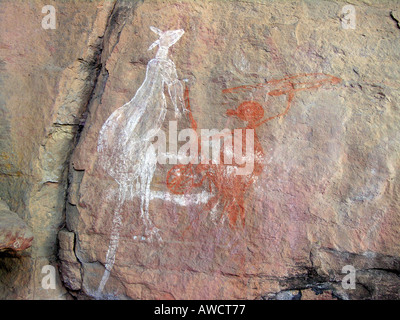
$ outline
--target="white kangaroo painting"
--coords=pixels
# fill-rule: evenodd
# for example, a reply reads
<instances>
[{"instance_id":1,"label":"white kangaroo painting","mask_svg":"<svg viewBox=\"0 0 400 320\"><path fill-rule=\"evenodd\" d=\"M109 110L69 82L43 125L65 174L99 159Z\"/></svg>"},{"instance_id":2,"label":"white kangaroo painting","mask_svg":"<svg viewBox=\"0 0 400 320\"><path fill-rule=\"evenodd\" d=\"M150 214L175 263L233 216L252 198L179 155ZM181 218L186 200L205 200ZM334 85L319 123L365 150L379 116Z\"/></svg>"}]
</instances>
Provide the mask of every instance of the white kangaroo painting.
<instances>
[{"instance_id":1,"label":"white kangaroo painting","mask_svg":"<svg viewBox=\"0 0 400 320\"><path fill-rule=\"evenodd\" d=\"M101 128L98 143L98 163L119 185L117 204L113 214L112 225L109 247L106 256L105 271L96 294L100 296L108 279L115 260L122 223L121 209L132 189L140 198L140 206L139 213L145 228L145 232L141 239L150 241L154 240L162 242L162 238L159 230L154 225L149 216L149 203L151 196L150 187L157 164L157 156L152 141L161 127L167 112L167 102L164 92L165 85L167 85L170 98L175 108L175 114L178 118L182 113L187 111L184 105L182 82L178 79L175 64L168 56L169 48L179 40L184 33L184 29L166 31L164 32L154 27L149 28L160 37L149 47L149 51L158 46L156 57L148 62L145 80L130 101L112 113Z\"/></svg>"}]
</instances>

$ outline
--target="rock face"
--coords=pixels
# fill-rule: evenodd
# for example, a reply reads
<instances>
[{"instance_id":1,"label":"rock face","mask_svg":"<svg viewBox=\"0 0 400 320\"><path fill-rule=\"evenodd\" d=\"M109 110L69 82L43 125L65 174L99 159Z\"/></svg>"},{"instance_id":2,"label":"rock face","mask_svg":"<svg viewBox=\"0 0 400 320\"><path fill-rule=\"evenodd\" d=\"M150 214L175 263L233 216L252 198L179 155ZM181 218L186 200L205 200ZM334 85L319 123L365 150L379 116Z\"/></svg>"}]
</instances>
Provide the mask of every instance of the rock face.
<instances>
[{"instance_id":1,"label":"rock face","mask_svg":"<svg viewBox=\"0 0 400 320\"><path fill-rule=\"evenodd\" d=\"M80 269L80 265L76 258L74 250L75 244L75 234L71 232L65 230L61 230L58 235L59 243L60 245L58 254L61 264L61 268L60 272L64 285L68 288L75 291L81 289L81 283L82 281Z\"/></svg>"},{"instance_id":2,"label":"rock face","mask_svg":"<svg viewBox=\"0 0 400 320\"><path fill-rule=\"evenodd\" d=\"M57 268L57 233L65 224L65 202L68 183L68 163L84 118L84 114L99 72L99 53L102 49L102 38L113 3L59 3L55 6L56 22L56 29L42 29L42 21L47 14L42 13L43 1L16 2L12 1L2 1L0 13L0 81L1 85L0 100L1 121L0 132L0 196L27 224L32 230L34 237L31 249L18 256L5 256L2 260L0 271L2 275L0 297L15 299L63 299L68 295L57 274L57 289L43 289L41 283L44 276L43 267L51 265Z\"/></svg>"},{"instance_id":3,"label":"rock face","mask_svg":"<svg viewBox=\"0 0 400 320\"><path fill-rule=\"evenodd\" d=\"M8 205L4 202L0 200L0 251L10 249L10 250L19 251L25 250L31 246L33 238L33 235L31 231L24 221L15 213L9 210Z\"/></svg>"},{"instance_id":4,"label":"rock face","mask_svg":"<svg viewBox=\"0 0 400 320\"><path fill-rule=\"evenodd\" d=\"M78 299L398 299L400 295L400 188L399 83L400 69L398 12L399 3L391 1L358 1L354 2L355 16L343 9L345 2L287 1L205 1L166 1L111 1L54 5L59 17L57 30L32 33L31 53L18 40L23 32L7 27L7 20L1 19L3 37L1 65L9 80L1 95L5 115L1 144L4 149L1 196L30 226L34 235L31 254L18 264L12 257L4 257L4 264L13 263L33 274L30 281L40 287L42 264L57 264L63 286L56 292L15 292L10 296L63 298L67 292ZM166 108L161 127L167 138L166 152L173 153L175 123L179 134L184 128L217 130L254 129L254 165L249 174L237 175L227 165L158 163L153 167L148 143L141 149L134 144L157 124L154 112L164 101ZM21 4L22 20L33 24L40 15L39 1L34 9ZM167 55L174 63L166 62L158 46L148 49L158 38L160 47L172 44ZM162 30L185 30L178 40L169 38L152 27ZM19 7L6 1L2 17ZM190 108L178 119L175 115L175 96L178 109ZM355 29L348 28L341 22L356 19ZM346 286L353 273L345 270L354 270L354 289ZM21 53L30 58L23 64L15 60ZM49 51L47 58L35 61L43 53L39 47ZM177 145L178 150L188 141L182 135ZM22 98L15 92L23 86L27 94ZM21 114L25 115L26 127L20 129ZM111 154L105 167L102 159ZM179 82L186 90L181 96ZM124 109L118 109L130 101L134 101Z\"/></svg>"}]
</instances>

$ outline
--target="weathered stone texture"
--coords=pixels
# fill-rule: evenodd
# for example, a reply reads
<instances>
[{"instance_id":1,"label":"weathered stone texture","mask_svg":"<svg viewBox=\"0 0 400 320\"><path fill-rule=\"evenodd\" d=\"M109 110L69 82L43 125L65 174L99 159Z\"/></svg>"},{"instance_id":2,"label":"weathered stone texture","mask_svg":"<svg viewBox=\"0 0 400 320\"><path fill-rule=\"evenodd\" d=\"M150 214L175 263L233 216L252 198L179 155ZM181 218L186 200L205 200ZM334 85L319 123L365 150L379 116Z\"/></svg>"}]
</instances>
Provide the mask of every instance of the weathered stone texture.
<instances>
[{"instance_id":1,"label":"weathered stone texture","mask_svg":"<svg viewBox=\"0 0 400 320\"><path fill-rule=\"evenodd\" d=\"M58 235L58 256L62 282L76 298L138 299L400 299L400 174L400 52L399 3L395 1L353 1L356 11L356 29L342 29L342 8L348 2L299 0L287 1L173 1L56 2L59 20L57 30L43 31L40 26L42 1L16 5L10 1L3 1L0 16L0 64L2 87L0 98L2 116L0 138L1 153L0 196L31 226L34 236L31 261L25 257L19 268L31 270L39 288L41 261L55 262ZM141 241L144 231L137 197L126 200L121 209L123 224L114 266L101 296L95 294L104 273L115 209L118 204L118 183L98 168L97 144L101 127L110 115L133 97L144 80L147 64L155 55L157 49L147 50L157 38L149 26L164 30L185 29L184 36L169 50L180 80L187 79L192 112L199 128L216 129L244 127L243 121L227 116L227 109L236 109L242 101L255 100L262 104L266 116L272 116L284 110L286 99L268 95L272 85L256 91L224 95L223 89L262 83L300 74L322 73L342 79L317 89L297 92L287 115L258 127L256 132L265 155L260 174L244 195L245 226L231 227L220 202L212 212L204 203L169 201L167 197L151 199L150 218L159 229L164 243ZM174 165L158 165L151 186L152 193L168 194L167 173ZM342 288L342 267L352 265L356 270L356 290ZM170 99L163 130L168 132L168 122L176 119ZM33 298L44 294L22 289L13 296ZM189 119L185 116L179 120L179 128L188 127ZM10 17L13 13L23 22L15 26ZM205 184L191 193L208 192Z\"/></svg>"},{"instance_id":2,"label":"weathered stone texture","mask_svg":"<svg viewBox=\"0 0 400 320\"><path fill-rule=\"evenodd\" d=\"M189 79L192 110L200 128L239 127L240 123L225 116L226 109L235 107L250 96L233 97L226 106L221 91L226 88L263 82L301 73L323 72L343 79L340 85L298 94L288 115L256 130L266 153L264 171L245 198L246 226L243 230L232 230L227 223L214 223L202 205L191 204L185 207L157 199L152 200L150 207L151 218L162 231L165 242L161 244L134 241L143 232L136 200L128 201L123 208L124 225L114 267L103 294L138 299L161 298L264 298L285 290L299 290L302 299L398 297L398 277L391 270L398 270L399 252L399 205L397 196L399 159L398 114L399 40L400 32L392 17L398 5L392 2L374 4L356 3L357 25L355 30L342 29L340 21L341 9L346 3L305 1L225 2L145 2L133 10L127 3L117 3L115 10L118 41L111 44L112 49L103 55L103 68L94 94L87 123L72 159L72 166L85 174L79 176L79 187L73 183L73 206L67 213L68 228L77 234L76 253L83 266L83 292L92 297L101 279L110 235L112 214L118 199L116 182L96 171L97 141L100 128L111 113L132 98L144 78L146 65L156 52L146 50L156 37L148 28L153 25L163 30L183 28L186 34L171 49L171 56L177 67L179 77ZM359 272L357 293L343 291L340 286L342 266L353 263ZM172 166L158 167L152 186L153 190L166 191L166 173ZM374 280L370 265L383 270L382 279L393 284L385 289L384 284ZM273 115L283 102L270 100L265 111ZM338 255L333 266L328 252ZM171 111L164 122L166 131L168 120L174 119ZM361 265L350 257L366 258ZM193 223L196 216L200 216L200 223Z\"/></svg>"},{"instance_id":3,"label":"weathered stone texture","mask_svg":"<svg viewBox=\"0 0 400 320\"><path fill-rule=\"evenodd\" d=\"M10 250L17 251L21 251L26 249L30 247L33 239L33 235L31 231L24 221L15 213L9 210L8 205L0 199L0 251Z\"/></svg>"},{"instance_id":4,"label":"weathered stone texture","mask_svg":"<svg viewBox=\"0 0 400 320\"><path fill-rule=\"evenodd\" d=\"M57 24L55 30L46 30L42 28L42 7L49 3L43 1L2 1L0 12L0 55L1 69L0 80L1 86L0 99L1 121L0 146L1 150L0 195L27 224L32 230L34 237L31 250L24 264L30 268L21 267L27 275L27 283L22 283L15 287L25 292L17 297L33 299L65 298L66 291L58 278L57 290L43 290L41 286L42 267L49 264L56 266L57 252L57 233L65 223L65 205L69 157L75 144L77 133L82 122L82 114L85 110L96 82L99 62L97 60L102 47L102 37L107 24L108 12L113 8L114 2L55 2ZM6 289L2 294L2 298L9 297Z\"/></svg>"}]
</instances>

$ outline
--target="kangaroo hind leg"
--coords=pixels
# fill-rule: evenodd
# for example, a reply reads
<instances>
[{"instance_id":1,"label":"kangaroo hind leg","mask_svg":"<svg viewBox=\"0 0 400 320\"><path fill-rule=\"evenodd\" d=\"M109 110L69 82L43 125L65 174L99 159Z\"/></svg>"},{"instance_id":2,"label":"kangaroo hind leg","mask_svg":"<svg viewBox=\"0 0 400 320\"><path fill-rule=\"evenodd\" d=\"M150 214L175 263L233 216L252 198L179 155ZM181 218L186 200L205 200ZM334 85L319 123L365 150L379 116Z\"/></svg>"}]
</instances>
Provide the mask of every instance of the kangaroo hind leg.
<instances>
[{"instance_id":1,"label":"kangaroo hind leg","mask_svg":"<svg viewBox=\"0 0 400 320\"><path fill-rule=\"evenodd\" d=\"M151 184L154 174L156 168L157 160L156 153L153 145L149 145L146 151L146 154L142 162L140 176L140 185L141 213L145 227L145 234L147 238L151 241L154 236L158 241L162 242L162 239L159 233L159 229L155 227L149 216L149 207L151 195Z\"/></svg>"}]
</instances>

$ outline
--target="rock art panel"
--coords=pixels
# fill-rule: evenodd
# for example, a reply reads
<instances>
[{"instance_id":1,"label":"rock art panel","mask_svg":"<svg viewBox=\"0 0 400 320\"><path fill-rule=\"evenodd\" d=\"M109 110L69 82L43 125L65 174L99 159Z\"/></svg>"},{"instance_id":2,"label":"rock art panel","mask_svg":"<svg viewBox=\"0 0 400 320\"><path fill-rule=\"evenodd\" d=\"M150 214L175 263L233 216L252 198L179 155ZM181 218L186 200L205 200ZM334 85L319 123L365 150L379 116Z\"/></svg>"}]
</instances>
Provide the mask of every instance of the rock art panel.
<instances>
[{"instance_id":1,"label":"rock art panel","mask_svg":"<svg viewBox=\"0 0 400 320\"><path fill-rule=\"evenodd\" d=\"M89 104L87 118L70 163L70 185L66 210L66 233L59 236L65 243L62 248L63 280L77 298L114 299L329 299L343 299L396 296L396 282L390 273L398 267L398 172L399 160L397 67L385 68L386 64L399 58L395 48L380 37L396 38L397 27L389 13L396 9L357 3L369 16L368 23L358 14L356 30L342 30L340 16L342 6L333 2L321 7L311 2L261 3L145 1L134 6L125 2L116 2L101 55L101 70ZM359 268L358 289L349 293L340 286L342 266L348 264ZM385 289L372 279L376 273L371 268L381 268L380 274L390 286ZM76 259L71 256L71 238L75 241L74 252ZM370 26L382 22L379 32Z\"/></svg>"},{"instance_id":2,"label":"rock art panel","mask_svg":"<svg viewBox=\"0 0 400 320\"><path fill-rule=\"evenodd\" d=\"M162 241L159 231L152 223L149 216L150 189L157 162L157 157L151 141L159 131L166 115L166 99L164 93L164 85L168 85L168 92L174 104L177 117L181 112L178 107L183 108L183 87L177 76L175 65L168 57L168 49L177 42L184 33L182 29L163 32L155 27L150 28L160 37L149 47L149 51L158 45L158 50L155 58L148 62L145 81L138 90L132 100L113 113L107 120L101 130L98 144L99 164L107 173L115 179L119 186L118 205L114 213L110 244L106 259L106 271L99 288L99 293L101 293L115 260L116 251L118 246L120 229L123 222L119 211L128 195L128 192L135 192L140 198L140 215L145 225L145 235L140 236L144 241L146 236Z\"/></svg>"},{"instance_id":3,"label":"rock art panel","mask_svg":"<svg viewBox=\"0 0 400 320\"><path fill-rule=\"evenodd\" d=\"M264 171L265 153L255 130L269 121L285 116L291 107L297 92L314 90L325 86L330 87L341 82L339 78L329 75L315 73L295 75L254 85L246 85L222 90L222 95L250 92L252 97L281 97L282 111L274 115L265 117L263 105L255 101L242 101L236 110L230 109L225 113L230 117L234 116L245 122L246 126L224 131L220 134L209 137L206 147L216 140L223 139L220 163L208 158L202 150L204 137L197 134L199 129L191 109L188 85L183 94L183 86L177 75L176 67L168 57L168 50L184 33L183 29L164 32L154 27L149 28L160 37L149 48L159 47L156 57L148 62L145 79L133 98L127 103L112 113L100 129L97 151L99 155L94 169L99 173L112 177L118 185L114 199L115 203L112 215L110 241L105 260L105 270L94 297L103 299L103 292L116 261L121 232L130 217L123 216L122 211L126 201L130 199L139 198L138 209L127 215L134 215L133 219L141 218L144 228L144 234L138 234L135 229L130 237L131 241L137 240L144 244L156 241L156 246L163 246L163 231L155 226L150 217L150 201L156 197L152 188L152 183L160 155L155 152L162 150L167 158L177 158L172 163L182 159L183 155L165 153L165 148L155 148L152 141L157 136L159 144L166 141L159 134L167 112L167 103L164 91L164 85L168 87L168 93L175 110L175 116L180 118L182 111L195 137L196 142L188 141L189 147L195 147L196 153L192 155L188 164L177 164L166 173L166 184L168 191L158 192L159 200L168 202L173 201L180 207L196 207L200 211L190 217L190 221L180 234L178 241L192 241L185 235L190 229L194 229L210 216L217 231L227 220L229 241L224 244L224 250L238 250L245 226L245 201L248 191ZM240 248L238 255L239 272L245 273L245 256ZM202 196L204 201L190 201ZM180 203L176 198L180 197L187 199ZM233 159L228 160L224 157L230 155ZM168 242L177 240L169 237Z\"/></svg>"}]
</instances>

